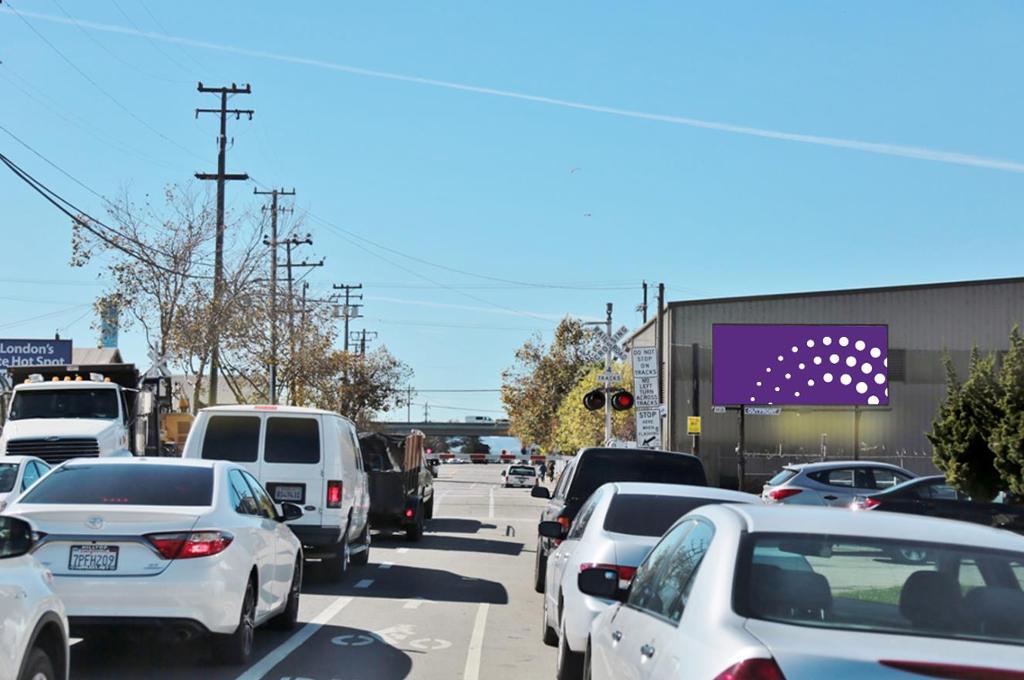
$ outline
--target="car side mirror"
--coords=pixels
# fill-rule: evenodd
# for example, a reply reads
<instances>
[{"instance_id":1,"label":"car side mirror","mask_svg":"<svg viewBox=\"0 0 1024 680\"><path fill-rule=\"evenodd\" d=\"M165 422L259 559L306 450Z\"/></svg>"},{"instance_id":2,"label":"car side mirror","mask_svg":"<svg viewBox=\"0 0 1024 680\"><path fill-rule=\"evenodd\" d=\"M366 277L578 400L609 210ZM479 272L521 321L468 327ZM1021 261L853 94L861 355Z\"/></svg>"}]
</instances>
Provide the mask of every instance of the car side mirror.
<instances>
[{"instance_id":1,"label":"car side mirror","mask_svg":"<svg viewBox=\"0 0 1024 680\"><path fill-rule=\"evenodd\" d=\"M534 498L550 499L551 497L549 490L545 487L537 485L532 488L530 496Z\"/></svg>"},{"instance_id":2,"label":"car side mirror","mask_svg":"<svg viewBox=\"0 0 1024 680\"><path fill-rule=\"evenodd\" d=\"M30 524L24 520L10 516L0 516L0 559L19 557L29 553L34 544L33 530Z\"/></svg>"},{"instance_id":3,"label":"car side mirror","mask_svg":"<svg viewBox=\"0 0 1024 680\"><path fill-rule=\"evenodd\" d=\"M592 568L580 572L577 578L577 584L580 591L585 594L606 599L619 599L620 593L618 572L614 569Z\"/></svg>"},{"instance_id":4,"label":"car side mirror","mask_svg":"<svg viewBox=\"0 0 1024 680\"><path fill-rule=\"evenodd\" d=\"M560 523L556 521L541 521L538 526L538 533L544 537L559 540L564 539L567 533L565 527Z\"/></svg>"},{"instance_id":5,"label":"car side mirror","mask_svg":"<svg viewBox=\"0 0 1024 680\"><path fill-rule=\"evenodd\" d=\"M144 417L152 414L154 407L154 394L148 390L143 389L138 392L138 404L137 409L139 416Z\"/></svg>"},{"instance_id":6,"label":"car side mirror","mask_svg":"<svg viewBox=\"0 0 1024 680\"><path fill-rule=\"evenodd\" d=\"M301 518L304 513L301 507L293 503L287 502L283 502L281 505L281 513L278 519L283 522L287 522Z\"/></svg>"}]
</instances>

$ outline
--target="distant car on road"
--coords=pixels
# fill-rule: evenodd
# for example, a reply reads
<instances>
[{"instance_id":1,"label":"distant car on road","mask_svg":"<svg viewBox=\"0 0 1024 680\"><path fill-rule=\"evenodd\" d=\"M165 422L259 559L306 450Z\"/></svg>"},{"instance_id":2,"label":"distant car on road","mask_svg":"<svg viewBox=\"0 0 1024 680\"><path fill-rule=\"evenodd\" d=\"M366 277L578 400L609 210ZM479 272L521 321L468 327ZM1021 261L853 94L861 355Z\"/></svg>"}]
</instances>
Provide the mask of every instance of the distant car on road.
<instances>
[{"instance_id":1,"label":"distant car on road","mask_svg":"<svg viewBox=\"0 0 1024 680\"><path fill-rule=\"evenodd\" d=\"M245 663L252 656L254 628L269 621L283 628L293 628L297 621L303 562L300 542L284 523L302 516L299 506L283 502L280 514L261 484L241 466L230 462L140 458L128 459L71 460L58 467L11 504L6 513L30 521L41 536L32 552L54 575L54 589L66 606L72 628L85 638L94 627L146 627L167 630L181 637L210 636L216 658L229 663Z\"/></svg>"},{"instance_id":2,"label":"distant car on road","mask_svg":"<svg viewBox=\"0 0 1024 680\"><path fill-rule=\"evenodd\" d=\"M847 507L855 497L883 491L918 476L914 473L894 465L868 461L833 461L802 464L786 465L763 486L761 497L764 502L769 503Z\"/></svg>"},{"instance_id":3,"label":"distant car on road","mask_svg":"<svg viewBox=\"0 0 1024 680\"><path fill-rule=\"evenodd\" d=\"M4 510L8 503L33 484L50 470L51 466L40 459L32 456L15 456L0 456L0 511Z\"/></svg>"},{"instance_id":4,"label":"distant car on road","mask_svg":"<svg viewBox=\"0 0 1024 680\"><path fill-rule=\"evenodd\" d=\"M505 488L519 487L530 488L535 486L538 481L537 471L534 467L524 464L514 465L509 465L501 474L503 478L503 484Z\"/></svg>"},{"instance_id":5,"label":"distant car on road","mask_svg":"<svg viewBox=\"0 0 1024 680\"><path fill-rule=\"evenodd\" d=\"M607 482L656 482L706 486L706 475L700 459L693 455L666 451L594 447L581 449L567 464L559 477L553 493L543 486L535 486L531 493L533 497L545 498L549 501L542 513L541 521L556 521L568 529L581 507L594 491ZM558 541L540 536L536 553L534 583L536 592L544 592L547 557Z\"/></svg>"},{"instance_id":6,"label":"distant car on road","mask_svg":"<svg viewBox=\"0 0 1024 680\"><path fill-rule=\"evenodd\" d=\"M591 628L586 662L593 680L711 678L737 680L804 680L839 679L906 680L914 678L1020 679L1024 665L1024 543L1018 535L965 523L890 513L846 513L813 507L782 508L759 505L720 504L696 509L670 529L641 565L627 593L619 595L619 575L613 570L592 569L578 574L580 591L596 597L615 597L625 601L601 612ZM893 549L932 551L935 558L922 565L903 565L888 558Z\"/></svg>"},{"instance_id":7,"label":"distant car on road","mask_svg":"<svg viewBox=\"0 0 1024 680\"><path fill-rule=\"evenodd\" d=\"M695 508L714 503L761 503L756 495L708 487L651 483L616 482L605 484L593 493L581 509L568 532L557 522L543 522L540 527L542 535L563 540L548 558L544 599L543 640L548 645L558 644L557 677L561 680L578 680L582 675L587 638L594 618L614 601L582 594L577 585L577 575L590 569L615 570L620 588L628 588L637 568L665 531L681 517Z\"/></svg>"},{"instance_id":8,"label":"distant car on road","mask_svg":"<svg viewBox=\"0 0 1024 680\"><path fill-rule=\"evenodd\" d=\"M14 517L0 516L0 620L3 632L0 636L0 680L67 680L69 671L68 624L64 606L51 587L52 575L31 553L38 539L28 521Z\"/></svg>"},{"instance_id":9,"label":"distant car on road","mask_svg":"<svg viewBox=\"0 0 1024 680\"><path fill-rule=\"evenodd\" d=\"M1024 508L1014 505L974 501L967 495L950 486L942 474L913 479L879 493L855 498L849 507L855 510L886 511L916 514L970 522L1005 529L1024 535Z\"/></svg>"}]
</instances>

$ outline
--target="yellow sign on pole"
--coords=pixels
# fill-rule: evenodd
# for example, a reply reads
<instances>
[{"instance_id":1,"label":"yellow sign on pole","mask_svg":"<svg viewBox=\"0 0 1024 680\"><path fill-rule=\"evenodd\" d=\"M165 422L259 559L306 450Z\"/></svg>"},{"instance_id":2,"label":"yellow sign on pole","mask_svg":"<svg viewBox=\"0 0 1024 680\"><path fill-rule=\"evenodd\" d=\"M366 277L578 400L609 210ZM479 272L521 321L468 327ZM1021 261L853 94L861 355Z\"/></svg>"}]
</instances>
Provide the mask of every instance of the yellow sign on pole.
<instances>
[{"instance_id":1,"label":"yellow sign on pole","mask_svg":"<svg viewBox=\"0 0 1024 680\"><path fill-rule=\"evenodd\" d=\"M701 416L691 416L687 418L687 435L701 435Z\"/></svg>"}]
</instances>

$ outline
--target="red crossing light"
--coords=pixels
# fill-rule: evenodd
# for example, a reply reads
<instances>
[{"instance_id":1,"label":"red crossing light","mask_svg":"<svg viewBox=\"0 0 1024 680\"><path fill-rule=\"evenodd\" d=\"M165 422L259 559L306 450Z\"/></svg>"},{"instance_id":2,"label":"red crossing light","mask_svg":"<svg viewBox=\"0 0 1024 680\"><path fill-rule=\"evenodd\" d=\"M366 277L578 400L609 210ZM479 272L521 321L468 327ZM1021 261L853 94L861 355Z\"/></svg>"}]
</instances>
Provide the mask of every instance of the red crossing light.
<instances>
[{"instance_id":1,"label":"red crossing light","mask_svg":"<svg viewBox=\"0 0 1024 680\"><path fill-rule=\"evenodd\" d=\"M613 408L617 411L623 411L628 410L634 406L635 398L629 391L623 390L618 390L613 394L611 403Z\"/></svg>"}]
</instances>

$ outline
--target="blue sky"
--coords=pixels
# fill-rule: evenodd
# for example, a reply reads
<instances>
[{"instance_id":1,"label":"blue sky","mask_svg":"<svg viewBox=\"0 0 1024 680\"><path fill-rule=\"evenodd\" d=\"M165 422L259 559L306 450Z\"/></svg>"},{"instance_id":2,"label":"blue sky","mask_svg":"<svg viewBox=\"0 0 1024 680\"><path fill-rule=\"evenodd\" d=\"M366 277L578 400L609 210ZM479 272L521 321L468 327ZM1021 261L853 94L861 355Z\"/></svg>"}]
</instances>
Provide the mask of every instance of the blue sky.
<instances>
[{"instance_id":1,"label":"blue sky","mask_svg":"<svg viewBox=\"0 0 1024 680\"><path fill-rule=\"evenodd\" d=\"M666 282L670 299L910 283L1019 275L1024 207L1024 96L1018 84L1023 54L1024 5L1014 2L560 2L472 3L434 2L317 3L4 0L89 77L77 73L18 17L0 8L0 123L96 192L112 196L127 187L137 198L215 167L215 120L193 118L193 108L216 105L195 83L251 82L254 93L233 103L257 110L253 122L231 122L229 166L268 184L297 188L296 207L334 224L307 220L316 242L309 254L328 263L308 278L319 290L339 281L365 284L365 326L415 370L418 389L496 388L515 348L535 330L547 334L561 314L600 316L606 300L616 303L616 320L634 327L641 280ZM0 175L0 232L5 256L0 271L0 337L48 337L57 328L83 346L96 341L87 305L102 288L98 268L69 269L69 222L8 173ZM0 132L0 150L90 212L101 213L101 202ZM499 413L497 394L423 394L435 418ZM887 146L882 153L695 127L679 118ZM229 207L258 207L248 184L229 187ZM127 333L121 344L129 360L144 361L143 342ZM359 237L408 255L480 276L455 273L376 248ZM574 287L507 286L485 277ZM553 99L560 103L485 93L481 88ZM132 34L140 31L174 36L182 42ZM964 154L961 163L933 151Z\"/></svg>"}]
</instances>

